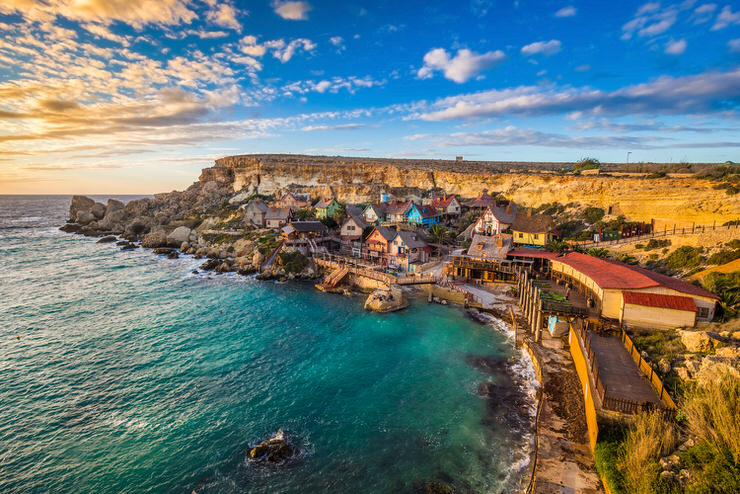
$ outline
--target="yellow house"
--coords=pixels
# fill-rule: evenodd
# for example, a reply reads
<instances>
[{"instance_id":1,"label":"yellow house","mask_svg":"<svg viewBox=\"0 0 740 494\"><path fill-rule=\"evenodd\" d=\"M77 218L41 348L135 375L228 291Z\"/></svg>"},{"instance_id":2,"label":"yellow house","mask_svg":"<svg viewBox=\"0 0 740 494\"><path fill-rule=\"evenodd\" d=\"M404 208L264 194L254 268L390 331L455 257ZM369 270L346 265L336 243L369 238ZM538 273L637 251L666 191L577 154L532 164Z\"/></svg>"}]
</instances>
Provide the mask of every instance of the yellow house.
<instances>
[{"instance_id":1,"label":"yellow house","mask_svg":"<svg viewBox=\"0 0 740 494\"><path fill-rule=\"evenodd\" d=\"M517 213L510 228L513 235L513 243L521 245L540 246L544 246L549 242L556 239L557 235L553 228L553 219L548 215L532 214L531 208L526 213L522 212Z\"/></svg>"}]
</instances>

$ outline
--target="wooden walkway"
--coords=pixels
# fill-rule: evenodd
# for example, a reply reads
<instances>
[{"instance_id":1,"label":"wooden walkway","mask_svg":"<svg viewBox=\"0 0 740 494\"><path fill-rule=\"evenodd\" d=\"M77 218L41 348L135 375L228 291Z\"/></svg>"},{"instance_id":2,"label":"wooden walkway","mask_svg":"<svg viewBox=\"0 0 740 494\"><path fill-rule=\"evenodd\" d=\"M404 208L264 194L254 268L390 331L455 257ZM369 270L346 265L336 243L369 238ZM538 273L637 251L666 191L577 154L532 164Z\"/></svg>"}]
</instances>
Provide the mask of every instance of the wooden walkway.
<instances>
[{"instance_id":1,"label":"wooden walkway","mask_svg":"<svg viewBox=\"0 0 740 494\"><path fill-rule=\"evenodd\" d=\"M348 260L341 259L336 256L325 255L313 258L317 265L335 270L341 267L347 268L349 273L366 277L383 283L389 285L405 285L432 284L437 282L435 276L421 275L394 276L390 274L363 266L358 263L354 263Z\"/></svg>"}]
</instances>

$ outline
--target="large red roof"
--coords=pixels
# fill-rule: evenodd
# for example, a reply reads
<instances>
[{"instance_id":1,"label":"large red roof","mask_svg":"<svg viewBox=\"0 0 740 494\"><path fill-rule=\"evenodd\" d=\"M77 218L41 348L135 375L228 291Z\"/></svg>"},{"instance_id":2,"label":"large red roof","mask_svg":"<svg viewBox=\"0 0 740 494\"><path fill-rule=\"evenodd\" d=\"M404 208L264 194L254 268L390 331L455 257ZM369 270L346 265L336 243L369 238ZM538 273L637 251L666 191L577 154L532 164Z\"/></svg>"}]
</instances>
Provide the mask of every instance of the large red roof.
<instances>
[{"instance_id":1,"label":"large red roof","mask_svg":"<svg viewBox=\"0 0 740 494\"><path fill-rule=\"evenodd\" d=\"M591 278L603 289L633 290L661 286L686 294L718 299L716 295L698 286L664 275L635 266L629 265L608 259L603 259L585 254L574 252L563 255L530 249L517 249L510 252L508 255L538 258L544 258L563 263Z\"/></svg>"},{"instance_id":2,"label":"large red roof","mask_svg":"<svg viewBox=\"0 0 740 494\"><path fill-rule=\"evenodd\" d=\"M621 293L625 304L630 304L679 310L696 312L698 309L693 299L688 297L640 292L632 292L626 291Z\"/></svg>"}]
</instances>

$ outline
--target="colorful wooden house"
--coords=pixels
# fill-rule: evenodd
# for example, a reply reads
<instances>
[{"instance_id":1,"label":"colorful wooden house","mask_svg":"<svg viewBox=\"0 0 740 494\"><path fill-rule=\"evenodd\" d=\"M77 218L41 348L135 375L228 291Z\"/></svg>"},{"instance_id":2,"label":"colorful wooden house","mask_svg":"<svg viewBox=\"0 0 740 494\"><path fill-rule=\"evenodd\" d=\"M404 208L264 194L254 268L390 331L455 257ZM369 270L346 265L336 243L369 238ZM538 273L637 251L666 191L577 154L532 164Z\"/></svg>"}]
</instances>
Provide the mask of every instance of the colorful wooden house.
<instances>
[{"instance_id":1,"label":"colorful wooden house","mask_svg":"<svg viewBox=\"0 0 740 494\"><path fill-rule=\"evenodd\" d=\"M538 214L533 214L530 208L526 213L522 212L517 213L511 226L511 230L513 235L513 240L515 244L535 246L545 246L548 242L558 239L558 234L554 229L554 224L551 216Z\"/></svg>"},{"instance_id":2,"label":"colorful wooden house","mask_svg":"<svg viewBox=\"0 0 740 494\"><path fill-rule=\"evenodd\" d=\"M371 259L376 259L385 258L389 251L389 244L396 234L396 230L392 228L377 225L365 239L366 251Z\"/></svg>"},{"instance_id":3,"label":"colorful wooden house","mask_svg":"<svg viewBox=\"0 0 740 494\"><path fill-rule=\"evenodd\" d=\"M499 234L511 227L517 212L516 206L509 204L506 207L498 206L488 207L478 219L474 225L471 235L494 235Z\"/></svg>"},{"instance_id":4,"label":"colorful wooden house","mask_svg":"<svg viewBox=\"0 0 740 494\"><path fill-rule=\"evenodd\" d=\"M265 227L273 229L279 229L286 225L292 218L292 209L288 208L270 208L265 214Z\"/></svg>"},{"instance_id":5,"label":"colorful wooden house","mask_svg":"<svg viewBox=\"0 0 740 494\"><path fill-rule=\"evenodd\" d=\"M329 217L333 217L336 213L342 210L342 205L333 198L327 198L329 199L321 198L314 206L317 218L321 219Z\"/></svg>"},{"instance_id":6,"label":"colorful wooden house","mask_svg":"<svg viewBox=\"0 0 740 494\"><path fill-rule=\"evenodd\" d=\"M381 202L376 202L365 207L363 212L363 216L366 222L372 224L377 225L382 222L386 221L387 209L387 203Z\"/></svg>"},{"instance_id":7,"label":"colorful wooden house","mask_svg":"<svg viewBox=\"0 0 740 494\"><path fill-rule=\"evenodd\" d=\"M387 209L387 221L394 223L404 223L408 221L408 213L414 204L410 202L400 201L394 201L389 203Z\"/></svg>"},{"instance_id":8,"label":"colorful wooden house","mask_svg":"<svg viewBox=\"0 0 740 494\"><path fill-rule=\"evenodd\" d=\"M266 203L259 199L254 199L241 207L245 212L244 219L246 225L252 225L261 228L265 227L265 217L270 208Z\"/></svg>"},{"instance_id":9,"label":"colorful wooden house","mask_svg":"<svg viewBox=\"0 0 740 494\"><path fill-rule=\"evenodd\" d=\"M462 205L455 195L449 195L445 194L436 196L431 202L431 206L437 210L441 214L445 216L454 218L459 217L462 211Z\"/></svg>"},{"instance_id":10,"label":"colorful wooden house","mask_svg":"<svg viewBox=\"0 0 740 494\"><path fill-rule=\"evenodd\" d=\"M431 248L421 239L417 233L403 230L397 232L389 244L389 251L391 263L404 268L408 271L412 264L419 264L428 262L431 252Z\"/></svg>"},{"instance_id":11,"label":"colorful wooden house","mask_svg":"<svg viewBox=\"0 0 740 494\"><path fill-rule=\"evenodd\" d=\"M428 227L439 224L440 220L441 214L438 210L430 205L424 206L420 206L413 203L406 216L406 222L413 224Z\"/></svg>"},{"instance_id":12,"label":"colorful wooden house","mask_svg":"<svg viewBox=\"0 0 740 494\"><path fill-rule=\"evenodd\" d=\"M301 194L290 192L286 192L281 198L274 203L274 207L281 208L290 208L294 211L311 208L311 197L307 194Z\"/></svg>"},{"instance_id":13,"label":"colorful wooden house","mask_svg":"<svg viewBox=\"0 0 740 494\"><path fill-rule=\"evenodd\" d=\"M340 236L342 240L349 241L357 241L362 239L362 235L364 231L369 225L364 219L361 214L352 214L356 212L348 208L348 214L340 229Z\"/></svg>"}]
</instances>

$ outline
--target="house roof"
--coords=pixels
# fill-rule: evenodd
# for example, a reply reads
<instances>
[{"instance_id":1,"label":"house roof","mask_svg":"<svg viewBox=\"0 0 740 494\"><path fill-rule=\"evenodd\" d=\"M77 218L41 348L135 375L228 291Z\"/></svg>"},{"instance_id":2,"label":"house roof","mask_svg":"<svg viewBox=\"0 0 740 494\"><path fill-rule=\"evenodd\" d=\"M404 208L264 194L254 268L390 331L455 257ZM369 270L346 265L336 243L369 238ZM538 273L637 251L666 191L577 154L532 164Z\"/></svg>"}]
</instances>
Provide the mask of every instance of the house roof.
<instances>
[{"instance_id":1,"label":"house roof","mask_svg":"<svg viewBox=\"0 0 740 494\"><path fill-rule=\"evenodd\" d=\"M352 216L361 217L363 214L364 210L360 207L352 205L347 205L345 209L346 212L348 216Z\"/></svg>"},{"instance_id":2,"label":"house roof","mask_svg":"<svg viewBox=\"0 0 740 494\"><path fill-rule=\"evenodd\" d=\"M406 214L412 206L412 202L394 201L389 203L387 207L387 214L389 215Z\"/></svg>"},{"instance_id":3,"label":"house roof","mask_svg":"<svg viewBox=\"0 0 740 494\"><path fill-rule=\"evenodd\" d=\"M714 294L702 288L678 279L635 266L625 264L609 259L604 259L576 252L572 252L565 255L531 249L515 249L508 254L512 256L544 258L563 263L591 278L603 289L634 290L662 286L681 293L715 299L719 298Z\"/></svg>"},{"instance_id":4,"label":"house roof","mask_svg":"<svg viewBox=\"0 0 740 494\"><path fill-rule=\"evenodd\" d=\"M265 213L269 211L269 206L259 199L255 199L244 205L245 209L248 208L255 208L260 211L260 212Z\"/></svg>"},{"instance_id":5,"label":"house roof","mask_svg":"<svg viewBox=\"0 0 740 494\"><path fill-rule=\"evenodd\" d=\"M377 231L387 242L391 241L396 235L396 230L388 227L380 226L376 226L373 231ZM372 231L368 237L369 238L373 233Z\"/></svg>"},{"instance_id":6,"label":"house roof","mask_svg":"<svg viewBox=\"0 0 740 494\"><path fill-rule=\"evenodd\" d=\"M546 233L552 230L553 226L553 221L551 216L538 214L530 214L523 212L517 212L511 225L511 229L515 231L527 233Z\"/></svg>"},{"instance_id":7,"label":"house roof","mask_svg":"<svg viewBox=\"0 0 740 494\"><path fill-rule=\"evenodd\" d=\"M468 202L467 206L474 208L483 208L491 206L495 206L495 199L485 190L480 194L472 201Z\"/></svg>"},{"instance_id":8,"label":"house roof","mask_svg":"<svg viewBox=\"0 0 740 494\"><path fill-rule=\"evenodd\" d=\"M315 232L323 233L328 231L328 228L320 221L293 221L287 226L290 226L300 233L304 233Z\"/></svg>"},{"instance_id":9,"label":"house roof","mask_svg":"<svg viewBox=\"0 0 740 494\"><path fill-rule=\"evenodd\" d=\"M331 204L335 202L335 198L331 198L325 199L326 198L322 198L313 206L316 208L328 208Z\"/></svg>"},{"instance_id":10,"label":"house roof","mask_svg":"<svg viewBox=\"0 0 740 494\"><path fill-rule=\"evenodd\" d=\"M432 218L440 216L440 214L434 207L428 206L415 206L419 212L421 217L425 219L428 218Z\"/></svg>"},{"instance_id":11,"label":"house roof","mask_svg":"<svg viewBox=\"0 0 740 494\"><path fill-rule=\"evenodd\" d=\"M686 311L698 312L697 307L693 299L689 297L639 292L634 292L624 291L622 295L624 303L629 304L663 308Z\"/></svg>"},{"instance_id":12,"label":"house roof","mask_svg":"<svg viewBox=\"0 0 740 494\"><path fill-rule=\"evenodd\" d=\"M489 207L493 216L494 216L499 223L508 224L512 224L516 216L518 209L513 203L510 207L504 206L493 206Z\"/></svg>"},{"instance_id":13,"label":"house roof","mask_svg":"<svg viewBox=\"0 0 740 494\"><path fill-rule=\"evenodd\" d=\"M358 214L354 211L350 212L348 207L348 216L343 223L345 224L349 221L353 221L359 228L363 230L369 226L369 225L364 219L361 214Z\"/></svg>"},{"instance_id":14,"label":"house roof","mask_svg":"<svg viewBox=\"0 0 740 494\"><path fill-rule=\"evenodd\" d=\"M377 217L383 217L386 215L387 207L387 203L379 202L375 202L377 203L372 203L368 205L366 209L371 208L374 212Z\"/></svg>"},{"instance_id":15,"label":"house roof","mask_svg":"<svg viewBox=\"0 0 740 494\"><path fill-rule=\"evenodd\" d=\"M408 248L422 248L427 247L427 244L419 238L419 237L415 232L405 231L397 231L396 235L401 238Z\"/></svg>"},{"instance_id":16,"label":"house roof","mask_svg":"<svg viewBox=\"0 0 740 494\"><path fill-rule=\"evenodd\" d=\"M286 220L290 217L291 213L291 208L269 208L265 215L265 220L272 219L286 219Z\"/></svg>"},{"instance_id":17,"label":"house roof","mask_svg":"<svg viewBox=\"0 0 740 494\"><path fill-rule=\"evenodd\" d=\"M513 245L513 240L512 235L501 234L492 236L475 235L467 252L468 256L479 258L494 259L505 259L508 253L511 249Z\"/></svg>"},{"instance_id":18,"label":"house roof","mask_svg":"<svg viewBox=\"0 0 740 494\"><path fill-rule=\"evenodd\" d=\"M452 202L452 201L456 199L456 195L438 195L432 200L431 206L437 208L447 208Z\"/></svg>"}]
</instances>

